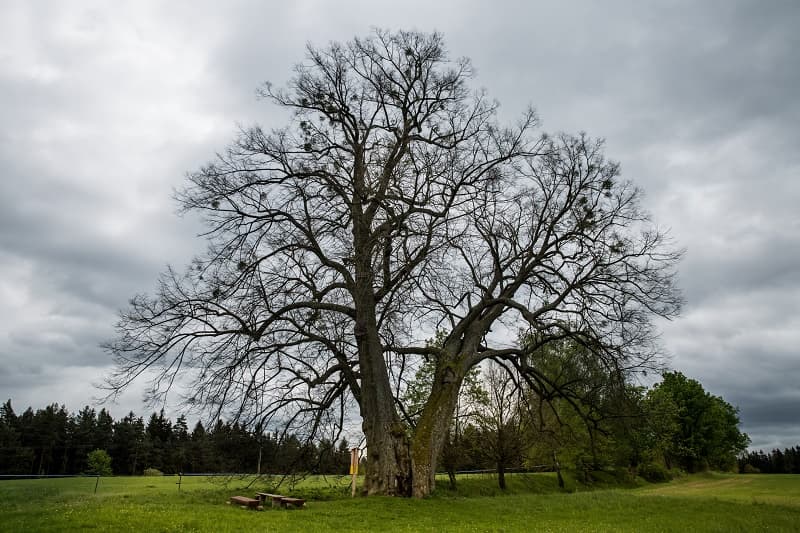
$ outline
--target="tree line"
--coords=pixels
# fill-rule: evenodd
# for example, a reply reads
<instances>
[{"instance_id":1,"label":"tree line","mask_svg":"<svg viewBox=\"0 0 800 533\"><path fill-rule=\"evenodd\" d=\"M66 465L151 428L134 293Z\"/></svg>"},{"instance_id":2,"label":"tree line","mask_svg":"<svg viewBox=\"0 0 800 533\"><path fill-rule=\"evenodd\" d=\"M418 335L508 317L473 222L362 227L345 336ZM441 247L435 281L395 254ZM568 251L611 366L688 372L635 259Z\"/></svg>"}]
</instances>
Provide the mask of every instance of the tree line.
<instances>
[{"instance_id":1,"label":"tree line","mask_svg":"<svg viewBox=\"0 0 800 533\"><path fill-rule=\"evenodd\" d=\"M457 471L496 470L500 487L505 488L505 473L512 470L553 470L570 469L583 481L590 481L596 472L614 470L656 481L669 479L671 470L696 471L708 469L732 471L750 464L748 471L781 472L797 471L797 451L743 454L750 439L739 430L738 410L719 397L706 392L700 383L677 372L664 372L661 381L649 388L616 381L592 365L590 355L566 343L558 349L541 353L537 365L548 374L549 385L560 390L557 396L534 390L498 363L475 369L466 378L438 461L455 487ZM20 415L15 414L10 400L0 407L0 474L76 474L88 471L87 455L98 449L108 453L114 475L138 475L151 468L166 473L234 472L347 474L349 465L349 445L346 439L301 439L297 435L266 432L235 422L218 421L208 429L199 421L190 431L184 415L172 421L162 411L152 413L147 421L132 412L117 421L104 408L97 412L88 405L74 415L55 403L36 411L29 407ZM434 370L431 364L419 368L403 399L412 425L419 422L419 410L429 393Z\"/></svg>"},{"instance_id":2,"label":"tree line","mask_svg":"<svg viewBox=\"0 0 800 533\"><path fill-rule=\"evenodd\" d=\"M765 473L788 474L800 474L800 446L794 446L796 447L786 448L782 451L777 448L766 454L763 450L753 451L748 451L739 458L739 468L741 473Z\"/></svg>"},{"instance_id":3,"label":"tree line","mask_svg":"<svg viewBox=\"0 0 800 533\"><path fill-rule=\"evenodd\" d=\"M171 421L162 411L152 413L147 421L132 412L116 421L104 407L98 412L88 406L75 413L68 412L65 407L54 403L36 411L29 407L20 415L15 414L9 399L0 409L0 474L45 475L70 475L88 472L87 456L95 450L104 450L110 456L112 473L119 475L142 475L146 469L157 470L166 474L187 473L257 472L279 474L295 472L308 472L324 474L347 474L350 462L349 445L345 438L335 443L327 439L312 442L303 440L292 434L285 435L249 429L235 422L218 421L207 430L200 421L190 431L185 415Z\"/></svg>"}]
</instances>

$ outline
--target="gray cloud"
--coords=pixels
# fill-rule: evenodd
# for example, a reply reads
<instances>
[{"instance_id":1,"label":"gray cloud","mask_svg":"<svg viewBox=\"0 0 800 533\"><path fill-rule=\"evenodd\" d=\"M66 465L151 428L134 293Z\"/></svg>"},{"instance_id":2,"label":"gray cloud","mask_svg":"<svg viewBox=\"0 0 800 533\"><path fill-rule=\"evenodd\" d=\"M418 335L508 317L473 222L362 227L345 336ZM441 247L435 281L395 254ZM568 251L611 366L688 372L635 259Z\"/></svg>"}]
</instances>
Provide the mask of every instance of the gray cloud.
<instances>
[{"instance_id":1,"label":"gray cloud","mask_svg":"<svg viewBox=\"0 0 800 533\"><path fill-rule=\"evenodd\" d=\"M664 325L664 344L675 367L741 408L742 422L757 446L788 446L800 442L798 417L800 262L800 129L800 69L798 65L800 10L795 2L544 3L510 1L497 5L474 2L297 2L267 6L243 2L102 4L11 3L0 22L0 266L0 393L13 398L16 406L57 401L74 408L91 400L90 383L99 381L109 361L97 344L111 334L116 312L134 293L149 291L166 263L182 266L202 247L196 220L176 218L171 194L186 172L208 161L231 140L237 123L281 126L285 115L254 97L254 89L265 80L283 84L309 41L319 45L368 33L372 27L441 30L453 55L471 57L478 71L476 82L502 103L501 116L510 121L528 104L536 105L547 131L585 131L606 138L609 157L622 161L624 174L645 188L647 208L688 252L679 274L688 299L684 317ZM118 410L140 410L137 394L130 394Z\"/></svg>"}]
</instances>

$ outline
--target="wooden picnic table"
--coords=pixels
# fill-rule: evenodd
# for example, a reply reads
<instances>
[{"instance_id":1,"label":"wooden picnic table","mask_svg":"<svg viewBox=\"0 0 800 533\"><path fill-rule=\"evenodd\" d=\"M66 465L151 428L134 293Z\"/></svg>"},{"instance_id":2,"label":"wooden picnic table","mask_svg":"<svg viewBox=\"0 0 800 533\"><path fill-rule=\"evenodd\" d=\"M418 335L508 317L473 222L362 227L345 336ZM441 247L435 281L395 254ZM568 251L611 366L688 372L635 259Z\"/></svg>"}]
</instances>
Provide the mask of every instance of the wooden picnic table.
<instances>
[{"instance_id":1,"label":"wooden picnic table","mask_svg":"<svg viewBox=\"0 0 800 533\"><path fill-rule=\"evenodd\" d=\"M261 500L249 498L244 496L231 496L230 499L230 503L235 504L249 508L253 509L257 509L261 504Z\"/></svg>"},{"instance_id":2,"label":"wooden picnic table","mask_svg":"<svg viewBox=\"0 0 800 533\"><path fill-rule=\"evenodd\" d=\"M281 507L287 508L291 505L299 508L304 506L305 502L305 499L295 498L276 494L257 492L255 497L262 503L269 499L273 507L277 505Z\"/></svg>"}]
</instances>

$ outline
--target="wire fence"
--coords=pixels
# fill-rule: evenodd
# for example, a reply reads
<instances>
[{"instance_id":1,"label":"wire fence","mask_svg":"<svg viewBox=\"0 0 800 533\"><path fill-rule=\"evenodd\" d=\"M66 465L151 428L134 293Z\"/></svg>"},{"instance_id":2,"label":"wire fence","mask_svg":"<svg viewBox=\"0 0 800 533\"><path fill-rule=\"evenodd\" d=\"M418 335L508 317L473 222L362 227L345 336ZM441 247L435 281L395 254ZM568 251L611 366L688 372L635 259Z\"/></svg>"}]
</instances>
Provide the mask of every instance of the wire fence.
<instances>
[{"instance_id":1,"label":"wire fence","mask_svg":"<svg viewBox=\"0 0 800 533\"><path fill-rule=\"evenodd\" d=\"M522 468L508 468L504 469L505 474L520 473L537 473L549 471L552 471L554 468L552 464L545 465L538 465ZM479 469L477 470L463 470L455 471L455 475L470 474L498 474L498 469ZM445 474L448 472L442 471L441 474Z\"/></svg>"},{"instance_id":2,"label":"wire fence","mask_svg":"<svg viewBox=\"0 0 800 533\"><path fill-rule=\"evenodd\" d=\"M0 481L5 480L45 479L52 478L95 478L94 492L96 495L98 488L101 475L87 474L9 474L0 474Z\"/></svg>"},{"instance_id":3,"label":"wire fence","mask_svg":"<svg viewBox=\"0 0 800 533\"><path fill-rule=\"evenodd\" d=\"M289 478L296 478L290 484L297 483L309 475L291 475L226 472L190 473L167 473L156 476L104 476L93 474L0 474L0 482L14 480L61 479L75 478L94 479L93 493L97 494L101 477L109 479L152 477L157 478L178 478L175 483L177 491L180 492L184 483L184 478L204 478L226 480L230 481L251 478L250 485L260 479L281 479L279 485ZM504 475L529 474L553 471L553 465L537 465L525 468L512 468L504 469ZM493 477L499 475L499 471L495 469L476 469L472 470L461 470L453 472L456 476L468 478L473 477ZM349 476L321 475L324 477L349 478ZM439 471L437 475L448 475L447 471Z\"/></svg>"},{"instance_id":4,"label":"wire fence","mask_svg":"<svg viewBox=\"0 0 800 533\"><path fill-rule=\"evenodd\" d=\"M101 476L105 479L148 478L153 480L167 478L178 479L174 482L179 493L186 478L205 478L214 483L220 483L224 485L230 482L237 482L248 479L248 487L259 480L278 485L289 483L292 487L311 475L307 473L284 474L244 472L244 473L232 472L178 473L161 473L157 475L140 475L130 476L126 475L116 476L105 476L94 474L0 474L0 484L4 481L25 480L66 479L72 478L91 479L95 480L93 492L97 493ZM337 475L316 475L323 478L349 479L349 476ZM331 483L332 487L337 483Z\"/></svg>"}]
</instances>

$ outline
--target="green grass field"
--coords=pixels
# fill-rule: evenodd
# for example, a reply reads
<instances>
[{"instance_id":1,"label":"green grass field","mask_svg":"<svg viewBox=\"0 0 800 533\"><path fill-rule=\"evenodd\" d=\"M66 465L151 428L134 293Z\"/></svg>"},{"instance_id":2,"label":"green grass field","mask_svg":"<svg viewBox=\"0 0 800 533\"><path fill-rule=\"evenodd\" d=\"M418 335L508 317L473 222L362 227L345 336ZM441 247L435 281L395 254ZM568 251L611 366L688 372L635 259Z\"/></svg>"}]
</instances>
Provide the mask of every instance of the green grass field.
<instances>
[{"instance_id":1,"label":"green grass field","mask_svg":"<svg viewBox=\"0 0 800 533\"><path fill-rule=\"evenodd\" d=\"M574 493L559 492L552 474L511 475L509 491L501 494L490 477L476 477L460 480L458 493L440 488L433 497L423 500L372 497L350 499L345 478L310 479L291 489L282 486L281 491L310 499L305 509L249 511L225 503L230 495L249 495L268 486L257 482L248 488L252 480L223 480L193 477L184 479L179 493L175 477L101 478L96 495L94 478L0 481L0 532L97 530L102 531L564 531L800 531L800 476L707 474L683 478L668 484L639 486L635 488L587 488L573 484Z\"/></svg>"}]
</instances>

